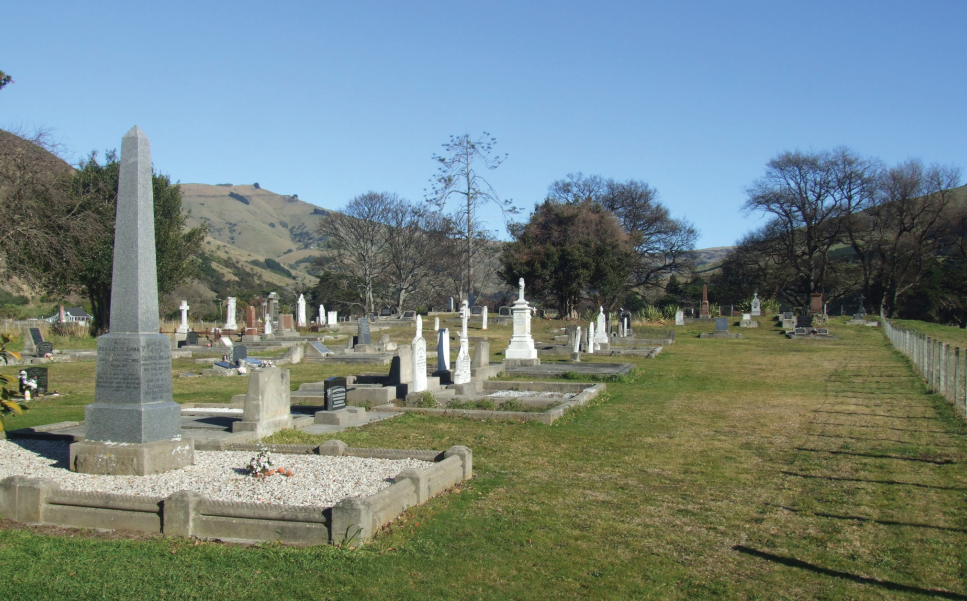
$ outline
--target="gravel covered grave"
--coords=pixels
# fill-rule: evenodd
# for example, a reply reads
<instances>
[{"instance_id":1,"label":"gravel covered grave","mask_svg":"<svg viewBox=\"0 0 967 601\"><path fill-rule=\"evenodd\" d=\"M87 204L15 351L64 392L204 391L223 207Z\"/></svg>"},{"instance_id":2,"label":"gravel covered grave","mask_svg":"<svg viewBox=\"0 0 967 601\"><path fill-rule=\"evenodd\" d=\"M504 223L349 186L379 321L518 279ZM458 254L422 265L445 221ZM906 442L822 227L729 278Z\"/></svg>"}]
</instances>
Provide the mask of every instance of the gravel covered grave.
<instances>
[{"instance_id":1,"label":"gravel covered grave","mask_svg":"<svg viewBox=\"0 0 967 601\"><path fill-rule=\"evenodd\" d=\"M522 397L535 398L560 399L569 399L575 397L578 393L568 393L552 391L538 391L516 390L500 390L489 393L486 397L490 398L518 398ZM586 388L581 392L587 392L593 390L593 388Z\"/></svg>"},{"instance_id":2,"label":"gravel covered grave","mask_svg":"<svg viewBox=\"0 0 967 601\"><path fill-rule=\"evenodd\" d=\"M261 479L250 476L244 468L257 453L253 451L195 451L195 464L163 474L140 476L112 476L74 473L68 470L69 446L66 442L30 440L0 440L0 479L15 475L55 480L64 490L70 490L165 497L181 490L192 490L211 500L278 504L296 506L329 507L346 497L371 495L391 485L393 477L406 468L426 469L433 463L412 459L395 460L339 456L326 456L271 453L274 467L283 467L295 473L292 477L276 475Z\"/></svg>"}]
</instances>

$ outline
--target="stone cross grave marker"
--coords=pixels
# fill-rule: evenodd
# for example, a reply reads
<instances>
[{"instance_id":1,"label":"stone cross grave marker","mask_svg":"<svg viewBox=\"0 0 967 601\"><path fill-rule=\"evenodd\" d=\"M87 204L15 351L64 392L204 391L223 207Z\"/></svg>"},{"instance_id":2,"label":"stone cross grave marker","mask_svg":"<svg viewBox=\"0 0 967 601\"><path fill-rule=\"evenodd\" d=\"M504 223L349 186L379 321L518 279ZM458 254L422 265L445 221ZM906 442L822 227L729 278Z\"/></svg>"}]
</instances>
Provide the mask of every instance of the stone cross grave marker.
<instances>
[{"instance_id":1,"label":"stone cross grave marker","mask_svg":"<svg viewBox=\"0 0 967 601\"><path fill-rule=\"evenodd\" d=\"M177 329L177 333L185 334L189 331L188 314L189 306L186 300L182 300L179 308L181 312L181 323Z\"/></svg>"},{"instance_id":2,"label":"stone cross grave marker","mask_svg":"<svg viewBox=\"0 0 967 601\"><path fill-rule=\"evenodd\" d=\"M422 316L416 315L416 333L411 345L413 377L412 388L412 392L422 392L426 390L428 385L426 358L426 341L423 336L422 327Z\"/></svg>"},{"instance_id":3,"label":"stone cross grave marker","mask_svg":"<svg viewBox=\"0 0 967 601\"><path fill-rule=\"evenodd\" d=\"M594 335L594 342L597 344L605 344L609 343L607 328L606 318L603 310L603 306L599 307L599 308Z\"/></svg>"},{"instance_id":4,"label":"stone cross grave marker","mask_svg":"<svg viewBox=\"0 0 967 601\"><path fill-rule=\"evenodd\" d=\"M223 329L230 330L237 330L238 326L236 320L236 311L237 301L236 297L227 297L226 323Z\"/></svg>"}]
</instances>

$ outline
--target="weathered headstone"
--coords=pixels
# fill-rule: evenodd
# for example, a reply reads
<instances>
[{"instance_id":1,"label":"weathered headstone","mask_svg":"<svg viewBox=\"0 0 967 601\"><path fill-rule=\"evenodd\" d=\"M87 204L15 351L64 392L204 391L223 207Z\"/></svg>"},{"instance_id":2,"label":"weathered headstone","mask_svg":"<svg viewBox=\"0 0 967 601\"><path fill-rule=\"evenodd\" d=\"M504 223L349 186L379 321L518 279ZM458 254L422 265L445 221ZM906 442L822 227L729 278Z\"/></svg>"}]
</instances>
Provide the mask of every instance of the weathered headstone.
<instances>
[{"instance_id":1,"label":"weathered headstone","mask_svg":"<svg viewBox=\"0 0 967 601\"><path fill-rule=\"evenodd\" d=\"M475 306L470 309L471 313L471 315L478 316L478 315L482 315L483 310L483 306Z\"/></svg>"},{"instance_id":2,"label":"weathered headstone","mask_svg":"<svg viewBox=\"0 0 967 601\"><path fill-rule=\"evenodd\" d=\"M725 317L719 317L715 319L715 332L728 332L728 319Z\"/></svg>"},{"instance_id":3,"label":"weathered headstone","mask_svg":"<svg viewBox=\"0 0 967 601\"><path fill-rule=\"evenodd\" d=\"M471 364L471 369L476 369L489 366L490 346L489 341L481 340L477 342Z\"/></svg>"},{"instance_id":4,"label":"weathered headstone","mask_svg":"<svg viewBox=\"0 0 967 601\"><path fill-rule=\"evenodd\" d=\"M498 308L498 317L507 317L511 316L512 312L512 308L507 306L503 306Z\"/></svg>"},{"instance_id":5,"label":"weathered headstone","mask_svg":"<svg viewBox=\"0 0 967 601\"><path fill-rule=\"evenodd\" d=\"M434 330L435 332L439 330L440 328L440 321L439 317L435 317L434 322Z\"/></svg>"},{"instance_id":6,"label":"weathered headstone","mask_svg":"<svg viewBox=\"0 0 967 601\"><path fill-rule=\"evenodd\" d=\"M372 345L369 319L362 317L357 322L357 328L358 330L356 344L361 345Z\"/></svg>"},{"instance_id":7,"label":"weathered headstone","mask_svg":"<svg viewBox=\"0 0 967 601\"><path fill-rule=\"evenodd\" d=\"M337 325L338 321L338 311L328 311L327 314L327 324L331 326Z\"/></svg>"},{"instance_id":8,"label":"weathered headstone","mask_svg":"<svg viewBox=\"0 0 967 601\"><path fill-rule=\"evenodd\" d=\"M438 330L438 342L437 346L438 364L438 371L448 371L450 368L449 330L444 328Z\"/></svg>"},{"instance_id":9,"label":"weathered headstone","mask_svg":"<svg viewBox=\"0 0 967 601\"><path fill-rule=\"evenodd\" d=\"M417 315L416 311L411 310L407 310L402 313L402 319L414 319L418 316Z\"/></svg>"},{"instance_id":10,"label":"weathered headstone","mask_svg":"<svg viewBox=\"0 0 967 601\"><path fill-rule=\"evenodd\" d=\"M256 310L254 306L250 305L246 308L246 329L257 329L257 321Z\"/></svg>"},{"instance_id":11,"label":"weathered headstone","mask_svg":"<svg viewBox=\"0 0 967 601\"><path fill-rule=\"evenodd\" d=\"M23 354L30 355L37 355L37 345L43 342L43 337L39 328L33 327L26 329L23 339Z\"/></svg>"},{"instance_id":12,"label":"weathered headstone","mask_svg":"<svg viewBox=\"0 0 967 601\"><path fill-rule=\"evenodd\" d=\"M179 308L181 312L181 322L179 326L176 331L177 333L186 334L190 329L188 321L188 314L189 306L186 300L182 300Z\"/></svg>"},{"instance_id":13,"label":"weathered headstone","mask_svg":"<svg viewBox=\"0 0 967 601\"><path fill-rule=\"evenodd\" d=\"M379 316L382 317L390 317L393 315L393 311L390 307L385 307L380 310Z\"/></svg>"},{"instance_id":14,"label":"weathered headstone","mask_svg":"<svg viewBox=\"0 0 967 601\"><path fill-rule=\"evenodd\" d=\"M481 330L488 330L488 307L484 306L481 313L482 317L482 325Z\"/></svg>"},{"instance_id":15,"label":"weathered headstone","mask_svg":"<svg viewBox=\"0 0 967 601\"><path fill-rule=\"evenodd\" d=\"M223 329L230 330L237 330L238 326L236 320L236 297L228 297L227 302L227 312L226 323Z\"/></svg>"},{"instance_id":16,"label":"weathered headstone","mask_svg":"<svg viewBox=\"0 0 967 601\"><path fill-rule=\"evenodd\" d=\"M289 370L278 367L268 367L250 374L247 392L243 407L242 420L232 424L232 432L253 432L260 438L268 436L280 430L292 427L292 419L290 411L291 393Z\"/></svg>"},{"instance_id":17,"label":"weathered headstone","mask_svg":"<svg viewBox=\"0 0 967 601\"><path fill-rule=\"evenodd\" d=\"M703 284L702 301L701 300L700 317L702 319L710 319L710 314L708 297L707 284Z\"/></svg>"},{"instance_id":18,"label":"weathered headstone","mask_svg":"<svg viewBox=\"0 0 967 601\"><path fill-rule=\"evenodd\" d=\"M823 293L811 293L810 298L810 313L823 313Z\"/></svg>"},{"instance_id":19,"label":"weathered headstone","mask_svg":"<svg viewBox=\"0 0 967 601\"><path fill-rule=\"evenodd\" d=\"M677 312L676 310L675 321L675 325L678 326L684 326L684 313L682 310L678 310Z\"/></svg>"},{"instance_id":20,"label":"weathered headstone","mask_svg":"<svg viewBox=\"0 0 967 601\"><path fill-rule=\"evenodd\" d=\"M194 457L193 440L181 438L181 407L172 400L171 344L168 337L159 333L159 320L150 145L142 131L136 125L122 139L114 250L109 334L98 337L94 402L85 408L85 440L71 445L69 466L77 472L120 475L142 475L162 472L192 464Z\"/></svg>"},{"instance_id":21,"label":"weathered headstone","mask_svg":"<svg viewBox=\"0 0 967 601\"><path fill-rule=\"evenodd\" d=\"M306 349L309 356L328 356L334 353L325 345L321 342L315 341L311 341Z\"/></svg>"},{"instance_id":22,"label":"weathered headstone","mask_svg":"<svg viewBox=\"0 0 967 601\"><path fill-rule=\"evenodd\" d=\"M197 346L199 342L199 334L196 332L188 332L185 341L186 345L191 346Z\"/></svg>"},{"instance_id":23,"label":"weathered headstone","mask_svg":"<svg viewBox=\"0 0 967 601\"><path fill-rule=\"evenodd\" d=\"M589 324L587 339L586 353L593 354L595 345L597 344L594 339L595 337L595 322L591 321Z\"/></svg>"},{"instance_id":24,"label":"weathered headstone","mask_svg":"<svg viewBox=\"0 0 967 601\"><path fill-rule=\"evenodd\" d=\"M512 308L513 318L513 334L509 345L504 354L505 359L520 361L525 361L529 364L539 365L540 361L531 334L531 320L532 310L524 296L524 279L520 277L518 299Z\"/></svg>"},{"instance_id":25,"label":"weathered headstone","mask_svg":"<svg viewBox=\"0 0 967 601\"><path fill-rule=\"evenodd\" d=\"M464 384L470 382L471 378L471 361L469 353L468 320L472 310L468 307L468 303L465 299L462 303L460 311L461 319L461 331L459 339L459 347L452 378L454 384Z\"/></svg>"},{"instance_id":26,"label":"weathered headstone","mask_svg":"<svg viewBox=\"0 0 967 601\"><path fill-rule=\"evenodd\" d=\"M609 342L606 318L602 307L599 307L599 312L597 319L594 335L594 342L597 344L608 344Z\"/></svg>"},{"instance_id":27,"label":"weathered headstone","mask_svg":"<svg viewBox=\"0 0 967 601\"><path fill-rule=\"evenodd\" d=\"M423 337L422 328L422 316L416 315L416 333L411 345L413 377L412 388L412 392L421 392L427 390L428 383L426 359L426 341Z\"/></svg>"},{"instance_id":28,"label":"weathered headstone","mask_svg":"<svg viewBox=\"0 0 967 601\"><path fill-rule=\"evenodd\" d=\"M325 380L324 387L325 411L335 411L346 407L347 385L347 381L345 377L331 377Z\"/></svg>"},{"instance_id":29,"label":"weathered headstone","mask_svg":"<svg viewBox=\"0 0 967 601\"><path fill-rule=\"evenodd\" d=\"M751 316L761 316L761 302L758 296L756 291L754 297L751 304Z\"/></svg>"},{"instance_id":30,"label":"weathered headstone","mask_svg":"<svg viewBox=\"0 0 967 601\"><path fill-rule=\"evenodd\" d=\"M267 305L268 303L268 317L265 319L275 322L278 320L279 314L279 297L277 292L271 292L268 296Z\"/></svg>"},{"instance_id":31,"label":"weathered headstone","mask_svg":"<svg viewBox=\"0 0 967 601\"><path fill-rule=\"evenodd\" d=\"M306 306L306 301L303 294L300 294L299 298L297 301L297 322L296 320L297 327L303 327L303 328L307 326Z\"/></svg>"},{"instance_id":32,"label":"weathered headstone","mask_svg":"<svg viewBox=\"0 0 967 601\"><path fill-rule=\"evenodd\" d=\"M238 362L247 358L247 346L243 345L233 345L231 348L230 361L237 364Z\"/></svg>"}]
</instances>

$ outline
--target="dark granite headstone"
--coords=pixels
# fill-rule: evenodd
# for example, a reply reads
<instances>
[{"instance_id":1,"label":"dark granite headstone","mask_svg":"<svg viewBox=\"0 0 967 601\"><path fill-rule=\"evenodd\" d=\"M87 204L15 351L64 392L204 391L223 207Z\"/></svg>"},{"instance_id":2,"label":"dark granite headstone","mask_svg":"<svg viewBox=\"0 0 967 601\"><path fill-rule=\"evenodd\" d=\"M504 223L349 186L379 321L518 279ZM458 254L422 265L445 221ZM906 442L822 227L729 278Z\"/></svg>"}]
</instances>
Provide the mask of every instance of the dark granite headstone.
<instances>
[{"instance_id":1,"label":"dark granite headstone","mask_svg":"<svg viewBox=\"0 0 967 601\"><path fill-rule=\"evenodd\" d=\"M806 335L808 332L807 328L803 327L796 327L794 331L795 335Z\"/></svg>"},{"instance_id":2,"label":"dark granite headstone","mask_svg":"<svg viewBox=\"0 0 967 601\"><path fill-rule=\"evenodd\" d=\"M796 317L796 324L797 328L808 328L812 327L812 323L813 319L811 315L805 315Z\"/></svg>"},{"instance_id":3,"label":"dark granite headstone","mask_svg":"<svg viewBox=\"0 0 967 601\"><path fill-rule=\"evenodd\" d=\"M387 307L383 307L380 311L379 315L385 317L392 316L394 313L392 309Z\"/></svg>"},{"instance_id":4,"label":"dark granite headstone","mask_svg":"<svg viewBox=\"0 0 967 601\"><path fill-rule=\"evenodd\" d=\"M783 314L783 319L793 319L794 315L792 311L784 311Z\"/></svg>"},{"instance_id":5,"label":"dark granite headstone","mask_svg":"<svg viewBox=\"0 0 967 601\"><path fill-rule=\"evenodd\" d=\"M232 363L236 363L247 358L247 347L244 345L234 345L231 350L230 360Z\"/></svg>"},{"instance_id":6,"label":"dark granite headstone","mask_svg":"<svg viewBox=\"0 0 967 601\"><path fill-rule=\"evenodd\" d=\"M370 325L368 320L362 317L358 322L358 331L356 344L363 344L367 345L372 344L370 330Z\"/></svg>"},{"instance_id":7,"label":"dark granite headstone","mask_svg":"<svg viewBox=\"0 0 967 601\"><path fill-rule=\"evenodd\" d=\"M37 387L36 394L46 394L48 390L48 368L44 367L27 367L25 369L28 379L34 379L37 383ZM47 345L51 343L43 343Z\"/></svg>"},{"instance_id":8,"label":"dark granite headstone","mask_svg":"<svg viewBox=\"0 0 967 601\"><path fill-rule=\"evenodd\" d=\"M719 317L715 319L715 332L728 332L728 319L724 317Z\"/></svg>"},{"instance_id":9,"label":"dark granite headstone","mask_svg":"<svg viewBox=\"0 0 967 601\"><path fill-rule=\"evenodd\" d=\"M402 318L407 319L415 319L416 317L416 311L408 310L409 311L404 311L402 315Z\"/></svg>"},{"instance_id":10,"label":"dark granite headstone","mask_svg":"<svg viewBox=\"0 0 967 601\"><path fill-rule=\"evenodd\" d=\"M511 307L503 306L498 309L498 316L508 316L508 317L512 315L511 311Z\"/></svg>"},{"instance_id":11,"label":"dark granite headstone","mask_svg":"<svg viewBox=\"0 0 967 601\"><path fill-rule=\"evenodd\" d=\"M29 333L34 344L38 345L44 342L42 334L39 328L29 328Z\"/></svg>"},{"instance_id":12,"label":"dark granite headstone","mask_svg":"<svg viewBox=\"0 0 967 601\"><path fill-rule=\"evenodd\" d=\"M483 310L483 306L476 306L471 308L471 315L482 315Z\"/></svg>"},{"instance_id":13,"label":"dark granite headstone","mask_svg":"<svg viewBox=\"0 0 967 601\"><path fill-rule=\"evenodd\" d=\"M187 333L185 343L190 346L194 346L198 345L199 337L198 333L194 332Z\"/></svg>"},{"instance_id":14,"label":"dark granite headstone","mask_svg":"<svg viewBox=\"0 0 967 601\"><path fill-rule=\"evenodd\" d=\"M331 377L325 380L324 388L325 406L325 411L332 411L345 408L346 404L346 391L347 385L345 377Z\"/></svg>"},{"instance_id":15,"label":"dark granite headstone","mask_svg":"<svg viewBox=\"0 0 967 601\"><path fill-rule=\"evenodd\" d=\"M47 354L52 354L53 350L53 345L49 342L43 342L36 344L36 353L38 357L43 357Z\"/></svg>"},{"instance_id":16,"label":"dark granite headstone","mask_svg":"<svg viewBox=\"0 0 967 601\"><path fill-rule=\"evenodd\" d=\"M829 334L829 330L826 328L819 328L817 331L818 334L823 335L827 335Z\"/></svg>"}]
</instances>

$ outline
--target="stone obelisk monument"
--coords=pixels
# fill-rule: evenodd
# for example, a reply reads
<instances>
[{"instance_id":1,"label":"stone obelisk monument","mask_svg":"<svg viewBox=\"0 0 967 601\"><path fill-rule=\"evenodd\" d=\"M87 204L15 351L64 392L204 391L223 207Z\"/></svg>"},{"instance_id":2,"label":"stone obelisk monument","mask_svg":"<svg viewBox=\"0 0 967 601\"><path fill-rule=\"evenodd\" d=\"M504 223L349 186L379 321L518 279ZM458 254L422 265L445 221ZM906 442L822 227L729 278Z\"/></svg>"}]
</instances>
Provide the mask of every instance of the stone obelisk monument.
<instances>
[{"instance_id":1,"label":"stone obelisk monument","mask_svg":"<svg viewBox=\"0 0 967 601\"><path fill-rule=\"evenodd\" d=\"M121 160L116 222L110 320L110 332L97 339L97 363L94 402L85 408L85 440L70 446L70 468L85 473L120 475L142 475L162 472L192 464L194 457L193 440L181 438L181 407L172 400L171 343L167 337L159 333L159 317L150 142L136 125L122 139Z\"/></svg>"}]
</instances>

